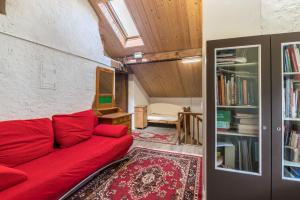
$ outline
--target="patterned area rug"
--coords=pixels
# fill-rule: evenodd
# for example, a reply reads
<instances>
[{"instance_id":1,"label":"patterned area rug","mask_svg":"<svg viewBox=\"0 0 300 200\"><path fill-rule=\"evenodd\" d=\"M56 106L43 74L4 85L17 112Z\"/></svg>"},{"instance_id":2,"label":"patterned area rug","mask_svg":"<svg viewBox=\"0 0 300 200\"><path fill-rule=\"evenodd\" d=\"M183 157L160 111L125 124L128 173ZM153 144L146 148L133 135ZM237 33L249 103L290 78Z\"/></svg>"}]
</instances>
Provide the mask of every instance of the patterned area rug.
<instances>
[{"instance_id":1,"label":"patterned area rug","mask_svg":"<svg viewBox=\"0 0 300 200\"><path fill-rule=\"evenodd\" d=\"M143 129L136 129L132 131L132 134L135 140L139 140L149 142L154 142L166 144L170 144L174 145L177 144L177 135L176 128L164 127L148 126L147 128Z\"/></svg>"},{"instance_id":2,"label":"patterned area rug","mask_svg":"<svg viewBox=\"0 0 300 200\"><path fill-rule=\"evenodd\" d=\"M202 177L201 173L202 165L202 158L198 156L148 149L137 147L129 152L126 159L106 169L74 194L68 199L75 200L152 200L201 200L202 196Z\"/></svg>"}]
</instances>

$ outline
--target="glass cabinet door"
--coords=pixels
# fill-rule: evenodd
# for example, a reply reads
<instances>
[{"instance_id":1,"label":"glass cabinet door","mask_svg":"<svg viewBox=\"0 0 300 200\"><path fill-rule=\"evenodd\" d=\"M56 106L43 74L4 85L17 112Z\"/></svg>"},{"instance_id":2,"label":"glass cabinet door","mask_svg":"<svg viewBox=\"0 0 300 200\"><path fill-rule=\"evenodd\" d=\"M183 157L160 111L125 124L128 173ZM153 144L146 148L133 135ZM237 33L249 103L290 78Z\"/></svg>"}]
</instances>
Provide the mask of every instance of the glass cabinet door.
<instances>
[{"instance_id":1,"label":"glass cabinet door","mask_svg":"<svg viewBox=\"0 0 300 200\"><path fill-rule=\"evenodd\" d=\"M215 48L215 104L216 116L215 131L216 135L215 140L215 169L241 173L260 175L261 173L261 96L261 46L259 45L219 48Z\"/></svg>"},{"instance_id":2,"label":"glass cabinet door","mask_svg":"<svg viewBox=\"0 0 300 200\"><path fill-rule=\"evenodd\" d=\"M300 181L300 40L299 42L287 43L282 43L281 48L281 56L282 64L281 62L282 82L282 137L282 173L283 179L287 179L296 181Z\"/></svg>"}]
</instances>

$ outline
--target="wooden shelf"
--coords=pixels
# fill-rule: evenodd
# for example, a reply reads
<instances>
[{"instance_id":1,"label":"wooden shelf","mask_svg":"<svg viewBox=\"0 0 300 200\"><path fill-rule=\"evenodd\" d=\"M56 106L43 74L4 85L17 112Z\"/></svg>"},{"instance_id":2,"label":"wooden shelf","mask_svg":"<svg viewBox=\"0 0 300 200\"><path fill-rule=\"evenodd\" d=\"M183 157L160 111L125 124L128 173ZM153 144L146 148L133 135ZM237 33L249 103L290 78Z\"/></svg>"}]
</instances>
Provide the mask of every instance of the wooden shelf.
<instances>
[{"instance_id":1,"label":"wooden shelf","mask_svg":"<svg viewBox=\"0 0 300 200\"><path fill-rule=\"evenodd\" d=\"M217 108L234 108L238 109L236 108L241 109L248 109L252 108L253 109L257 109L258 107L259 106L249 105L233 106L230 106L222 105L218 105Z\"/></svg>"},{"instance_id":2,"label":"wooden shelf","mask_svg":"<svg viewBox=\"0 0 300 200\"><path fill-rule=\"evenodd\" d=\"M300 118L284 118L284 121L300 121Z\"/></svg>"},{"instance_id":3,"label":"wooden shelf","mask_svg":"<svg viewBox=\"0 0 300 200\"><path fill-rule=\"evenodd\" d=\"M231 131L225 132L218 131L217 134L218 135L225 135L232 136L247 137L259 137L258 135L250 134L245 134Z\"/></svg>"},{"instance_id":4,"label":"wooden shelf","mask_svg":"<svg viewBox=\"0 0 300 200\"><path fill-rule=\"evenodd\" d=\"M300 72L284 72L283 74L286 76L293 75L300 75Z\"/></svg>"},{"instance_id":5,"label":"wooden shelf","mask_svg":"<svg viewBox=\"0 0 300 200\"><path fill-rule=\"evenodd\" d=\"M245 63L233 64L223 65L219 65L217 64L218 69L220 66L220 68L229 67L246 67L257 66L258 63L254 62L250 63Z\"/></svg>"},{"instance_id":6,"label":"wooden shelf","mask_svg":"<svg viewBox=\"0 0 300 200\"><path fill-rule=\"evenodd\" d=\"M217 142L217 147L222 147L235 146L231 143L225 142Z\"/></svg>"},{"instance_id":7,"label":"wooden shelf","mask_svg":"<svg viewBox=\"0 0 300 200\"><path fill-rule=\"evenodd\" d=\"M296 162L288 161L284 160L284 166L295 167L299 167L300 169L300 162Z\"/></svg>"}]
</instances>

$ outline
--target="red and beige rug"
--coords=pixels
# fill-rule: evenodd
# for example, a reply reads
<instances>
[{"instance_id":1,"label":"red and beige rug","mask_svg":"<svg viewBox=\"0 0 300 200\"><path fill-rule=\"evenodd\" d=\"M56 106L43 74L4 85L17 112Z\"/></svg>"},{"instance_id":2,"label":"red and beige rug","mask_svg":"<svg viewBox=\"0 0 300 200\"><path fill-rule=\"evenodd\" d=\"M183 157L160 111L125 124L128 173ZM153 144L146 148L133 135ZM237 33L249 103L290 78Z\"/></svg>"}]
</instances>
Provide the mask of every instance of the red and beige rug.
<instances>
[{"instance_id":1,"label":"red and beige rug","mask_svg":"<svg viewBox=\"0 0 300 200\"><path fill-rule=\"evenodd\" d=\"M198 156L148 149L137 147L129 152L125 160L106 169L75 193L68 199L75 200L90 200L94 199L105 200L190 200L201 200L202 196L202 177L201 173L202 165L202 158Z\"/></svg>"},{"instance_id":2,"label":"red and beige rug","mask_svg":"<svg viewBox=\"0 0 300 200\"><path fill-rule=\"evenodd\" d=\"M136 129L132 131L132 135L136 141L137 140L148 142L154 142L159 143L176 145L177 143L177 135L176 128L158 127L150 126L144 129Z\"/></svg>"}]
</instances>

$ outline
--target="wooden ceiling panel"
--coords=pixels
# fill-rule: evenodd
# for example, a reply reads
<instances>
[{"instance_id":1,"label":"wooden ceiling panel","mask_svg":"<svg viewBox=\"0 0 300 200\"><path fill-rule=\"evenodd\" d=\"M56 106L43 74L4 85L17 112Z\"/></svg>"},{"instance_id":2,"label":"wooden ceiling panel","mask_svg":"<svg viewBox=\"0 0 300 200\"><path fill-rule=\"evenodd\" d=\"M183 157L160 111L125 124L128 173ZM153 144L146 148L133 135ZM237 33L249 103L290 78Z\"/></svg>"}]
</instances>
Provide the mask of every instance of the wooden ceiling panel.
<instances>
[{"instance_id":1,"label":"wooden ceiling panel","mask_svg":"<svg viewBox=\"0 0 300 200\"><path fill-rule=\"evenodd\" d=\"M113 31L110 25L97 6L97 2L100 0L90 0L96 11L100 19L100 31L103 38L105 51L112 57L122 57L131 55L135 52L152 53L201 48L202 46L202 17L201 8L202 10L201 0L125 0L126 3L144 43L144 46L129 48L124 48L123 46Z\"/></svg>"},{"instance_id":2,"label":"wooden ceiling panel","mask_svg":"<svg viewBox=\"0 0 300 200\"><path fill-rule=\"evenodd\" d=\"M201 92L202 85L202 78L201 63L184 64L179 60L177 61L172 61L155 63L141 64L131 65L130 67L133 72L137 77L137 78L150 97L202 97L202 90Z\"/></svg>"}]
</instances>

